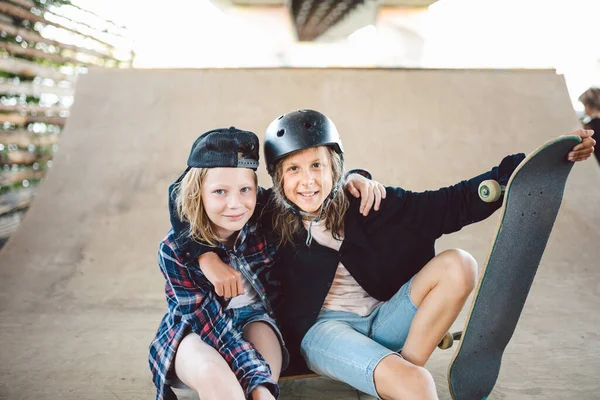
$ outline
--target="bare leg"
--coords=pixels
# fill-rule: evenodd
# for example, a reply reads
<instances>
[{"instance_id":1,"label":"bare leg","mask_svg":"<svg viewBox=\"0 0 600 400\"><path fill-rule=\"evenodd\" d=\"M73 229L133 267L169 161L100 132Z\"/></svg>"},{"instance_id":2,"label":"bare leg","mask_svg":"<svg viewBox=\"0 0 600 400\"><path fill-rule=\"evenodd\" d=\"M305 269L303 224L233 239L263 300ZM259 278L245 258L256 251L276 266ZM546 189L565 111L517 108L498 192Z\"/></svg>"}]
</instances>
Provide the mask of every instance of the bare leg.
<instances>
[{"instance_id":1,"label":"bare leg","mask_svg":"<svg viewBox=\"0 0 600 400\"><path fill-rule=\"evenodd\" d=\"M392 355L384 358L375 368L374 378L378 394L384 399L398 400L403 399L421 399L434 400L438 399L434 382L429 372L423 367L442 338L455 320L476 283L477 271L477 263L470 254L461 250L448 250L433 258L414 278L411 285L410 298L419 307L411 325L408 336L401 353L403 358Z\"/></svg>"},{"instance_id":2,"label":"bare leg","mask_svg":"<svg viewBox=\"0 0 600 400\"><path fill-rule=\"evenodd\" d=\"M257 350L265 359L269 365L272 373L273 379L277 381L281 372L282 362L282 352L279 340L272 328L266 323L258 321L247 325L243 331L243 335L246 340L252 343Z\"/></svg>"},{"instance_id":3,"label":"bare leg","mask_svg":"<svg viewBox=\"0 0 600 400\"><path fill-rule=\"evenodd\" d=\"M282 365L282 352L280 343L273 329L267 324L263 322L257 321L246 326L243 331L243 335L245 339L252 343L257 350L265 359L269 365L272 375L274 381L278 381ZM271 394L265 387L260 387L252 392L253 399L274 399Z\"/></svg>"},{"instance_id":4,"label":"bare leg","mask_svg":"<svg viewBox=\"0 0 600 400\"><path fill-rule=\"evenodd\" d=\"M407 361L396 355L389 355L382 360L377 366L374 371L374 379L377 392L382 399L389 400L437 400L438 398L434 381L431 375L425 368L414 365Z\"/></svg>"},{"instance_id":5,"label":"bare leg","mask_svg":"<svg viewBox=\"0 0 600 400\"><path fill-rule=\"evenodd\" d=\"M175 358L175 373L180 380L189 387L197 391L201 400L218 400L222 399L245 400L244 392L236 377L227 363L215 349L202 341L198 335L194 333L190 333L183 339L178 348Z\"/></svg>"},{"instance_id":6,"label":"bare leg","mask_svg":"<svg viewBox=\"0 0 600 400\"><path fill-rule=\"evenodd\" d=\"M465 303L469 295L475 286L477 278L477 264L474 258L468 253L462 250L455 249L442 252L430 261L420 272L416 274L412 282L410 294L412 300L419 308L412 322L407 339L401 353L404 358L417 366L424 366L439 342L455 320Z\"/></svg>"}]
</instances>

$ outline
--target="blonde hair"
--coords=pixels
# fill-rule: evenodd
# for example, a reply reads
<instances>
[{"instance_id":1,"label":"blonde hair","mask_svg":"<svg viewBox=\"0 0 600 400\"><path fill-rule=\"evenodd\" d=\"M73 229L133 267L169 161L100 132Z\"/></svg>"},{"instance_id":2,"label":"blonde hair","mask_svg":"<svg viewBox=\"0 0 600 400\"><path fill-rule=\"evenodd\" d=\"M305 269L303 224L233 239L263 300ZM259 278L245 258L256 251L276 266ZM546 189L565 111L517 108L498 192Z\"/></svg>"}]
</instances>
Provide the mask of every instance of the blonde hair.
<instances>
[{"instance_id":1,"label":"blonde hair","mask_svg":"<svg viewBox=\"0 0 600 400\"><path fill-rule=\"evenodd\" d=\"M290 201L285 197L284 190L283 164L287 156L276 163L273 178L273 191L275 199L274 204L273 222L275 233L280 236L279 246L289 243L293 243L294 236L303 229L302 218L289 207ZM336 194L327 207L324 214L326 229L332 232L333 237L337 239L342 239L344 232L344 216L349 206L349 202L345 194L343 178L344 174L342 157L330 147L326 146L319 146L326 148L332 171L332 176L333 184L340 181L340 186L337 191Z\"/></svg>"},{"instance_id":2,"label":"blonde hair","mask_svg":"<svg viewBox=\"0 0 600 400\"><path fill-rule=\"evenodd\" d=\"M191 168L185 175L180 182L175 188L175 201L177 213L180 219L189 223L190 227L189 232L189 237L197 241L202 241L211 246L216 247L224 240L217 235L214 223L210 219L204 207L202 199L202 184L210 168ZM256 186L258 178L254 172L254 180Z\"/></svg>"},{"instance_id":3,"label":"blonde hair","mask_svg":"<svg viewBox=\"0 0 600 400\"><path fill-rule=\"evenodd\" d=\"M579 96L578 100L586 106L600 114L600 87L591 87L584 92Z\"/></svg>"}]
</instances>

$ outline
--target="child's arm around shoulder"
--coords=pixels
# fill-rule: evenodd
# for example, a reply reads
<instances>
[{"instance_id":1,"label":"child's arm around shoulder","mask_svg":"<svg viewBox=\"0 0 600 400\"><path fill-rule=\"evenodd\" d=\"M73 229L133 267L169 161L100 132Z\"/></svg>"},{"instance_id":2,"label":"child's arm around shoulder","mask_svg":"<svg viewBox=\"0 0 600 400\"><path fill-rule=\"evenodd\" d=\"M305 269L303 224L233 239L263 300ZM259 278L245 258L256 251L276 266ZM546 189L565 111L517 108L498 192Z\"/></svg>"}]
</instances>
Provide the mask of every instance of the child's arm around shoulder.
<instances>
[{"instance_id":1,"label":"child's arm around shoulder","mask_svg":"<svg viewBox=\"0 0 600 400\"><path fill-rule=\"evenodd\" d=\"M216 294L227 299L233 298L244 293L242 277L241 273L222 261L218 255L214 252L205 252L198 257L198 263L207 280L214 285Z\"/></svg>"},{"instance_id":2,"label":"child's arm around shoulder","mask_svg":"<svg viewBox=\"0 0 600 400\"><path fill-rule=\"evenodd\" d=\"M380 210L381 201L386 198L386 191L384 186L380 183L372 179L371 175L368 171L360 169L354 169L347 172L345 176L345 187L346 191L356 198L361 198L359 213L364 216L368 215L372 207L376 211Z\"/></svg>"}]
</instances>

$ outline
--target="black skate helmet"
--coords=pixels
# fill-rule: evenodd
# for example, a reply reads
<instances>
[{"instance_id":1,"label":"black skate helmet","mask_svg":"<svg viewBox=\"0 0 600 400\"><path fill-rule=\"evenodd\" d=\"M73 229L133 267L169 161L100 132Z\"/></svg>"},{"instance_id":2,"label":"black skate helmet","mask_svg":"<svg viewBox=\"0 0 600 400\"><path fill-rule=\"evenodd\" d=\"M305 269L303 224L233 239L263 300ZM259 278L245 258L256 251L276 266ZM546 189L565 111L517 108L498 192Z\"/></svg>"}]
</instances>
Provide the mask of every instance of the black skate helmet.
<instances>
[{"instance_id":1,"label":"black skate helmet","mask_svg":"<svg viewBox=\"0 0 600 400\"><path fill-rule=\"evenodd\" d=\"M335 152L339 154L343 163L343 146L337 129L332 121L322 113L312 110L303 109L282 115L270 124L265 134L264 150L268 173L274 178L276 164L279 160L292 153L310 148L321 146L331 147ZM324 201L317 216L303 211L284 197L281 200L285 207L296 215L311 218L305 245L310 246L312 239L312 224L320 221L324 216L326 210L331 202L335 198L342 184L343 176L338 181L333 183L333 188Z\"/></svg>"},{"instance_id":2,"label":"black skate helmet","mask_svg":"<svg viewBox=\"0 0 600 400\"><path fill-rule=\"evenodd\" d=\"M343 157L343 146L337 129L332 121L322 113L312 110L303 109L282 115L272 122L267 129L265 134L264 151L268 173L273 176L277 161L294 152L318 146L330 146L339 154Z\"/></svg>"}]
</instances>

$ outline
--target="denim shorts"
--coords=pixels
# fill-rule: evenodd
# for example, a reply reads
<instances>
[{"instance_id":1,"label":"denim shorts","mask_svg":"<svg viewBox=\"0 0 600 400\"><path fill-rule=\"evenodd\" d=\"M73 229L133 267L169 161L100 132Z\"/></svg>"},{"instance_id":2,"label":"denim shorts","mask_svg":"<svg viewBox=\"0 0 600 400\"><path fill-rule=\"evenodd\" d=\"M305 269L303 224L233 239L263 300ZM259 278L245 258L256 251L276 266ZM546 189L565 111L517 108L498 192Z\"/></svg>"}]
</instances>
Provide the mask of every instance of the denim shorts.
<instances>
[{"instance_id":1,"label":"denim shorts","mask_svg":"<svg viewBox=\"0 0 600 400\"><path fill-rule=\"evenodd\" d=\"M402 348L407 338L410 326L418 308L410 297L411 279L389 300L380 304L370 315L362 317L349 312L322 309L315 323L304 336L301 345L301 351L310 369L317 373L346 383L365 393L379 398L375 388L374 377L375 368L383 358L391 354L397 354Z\"/></svg>"},{"instance_id":2,"label":"denim shorts","mask_svg":"<svg viewBox=\"0 0 600 400\"><path fill-rule=\"evenodd\" d=\"M253 304L238 308L228 309L225 313L232 317L233 327L241 333L246 326L253 322L261 321L268 324L272 329L278 338L282 351L282 371L289 365L289 353L283 340L282 335L274 319L269 316L262 303L258 302ZM172 379L168 379L166 383L172 387L178 389L190 389L173 373Z\"/></svg>"},{"instance_id":3,"label":"denim shorts","mask_svg":"<svg viewBox=\"0 0 600 400\"><path fill-rule=\"evenodd\" d=\"M260 321L266 323L271 327L278 339L282 350L282 371L289 365L289 353L286 347L281 333L275 321L267 312L261 302L257 302L246 306L230 309L227 310L227 314L231 315L233 322L233 327L241 333L245 327L251 323Z\"/></svg>"},{"instance_id":4,"label":"denim shorts","mask_svg":"<svg viewBox=\"0 0 600 400\"><path fill-rule=\"evenodd\" d=\"M274 320L266 311L263 304L259 302L241 307L226 310L226 314L232 317L233 327L241 333L245 327L251 323L259 321L266 323L270 326L278 338L282 352L282 371L289 365L289 353L286 347L281 333ZM167 384L177 389L189 389L174 373L172 379L167 380Z\"/></svg>"}]
</instances>

